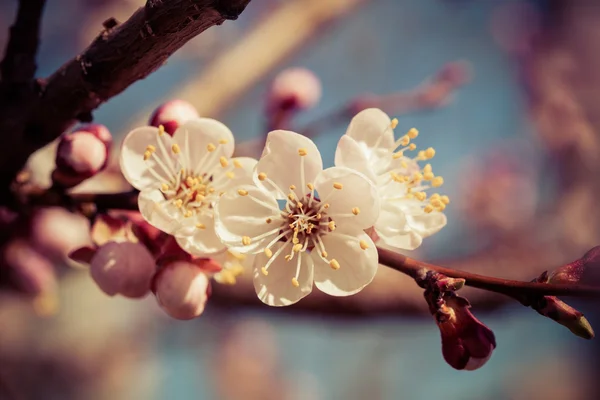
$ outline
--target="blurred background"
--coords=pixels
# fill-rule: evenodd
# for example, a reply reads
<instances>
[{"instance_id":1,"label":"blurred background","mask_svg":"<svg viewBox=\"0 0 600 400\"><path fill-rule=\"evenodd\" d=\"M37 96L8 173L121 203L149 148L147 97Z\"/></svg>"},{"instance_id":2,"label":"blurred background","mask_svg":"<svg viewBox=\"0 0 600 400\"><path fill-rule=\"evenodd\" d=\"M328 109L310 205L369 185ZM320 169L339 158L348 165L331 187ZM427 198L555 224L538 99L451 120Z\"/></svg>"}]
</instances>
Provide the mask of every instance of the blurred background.
<instances>
[{"instance_id":1,"label":"blurred background","mask_svg":"<svg viewBox=\"0 0 600 400\"><path fill-rule=\"evenodd\" d=\"M600 100L600 3L584 0L253 0L238 20L213 28L191 41L154 74L126 90L93 113L96 121L107 126L118 141L134 126L144 124L152 110L168 99L181 98L192 102L203 116L218 117L233 130L243 154L260 155L261 138L268 126L267 99L272 82L287 67L305 67L321 80L322 95L318 104L286 121L289 127L313 136L328 166L332 164L335 147L353 113L372 104L399 118L399 133L414 126L419 129L418 147L436 147L434 168L445 177L444 193L449 195L448 226L410 256L493 276L527 280L577 258L600 241L598 198L600 194ZM0 398L13 399L433 399L597 399L600 346L596 341L586 342L529 309L484 292L465 289L475 314L495 332L498 346L488 364L474 372L454 371L441 357L439 333L414 282L383 267L372 285L352 298L332 299L314 293L297 305L281 311L260 304L245 273L236 286L215 286L205 314L189 323L170 319L156 306L154 298L137 301L108 297L98 289L85 269L60 262L66 246L87 242L87 222L54 209L41 212L38 223L46 233L31 233L18 243L33 257L43 258L36 283L59 296L30 298L10 290L0 291ZM38 75L47 76L88 45L109 16L123 21L145 2L140 0L50 0L45 9ZM114 167L80 190L117 191L125 186ZM54 155L52 145L31 159L31 170L39 181L48 180ZM3 48L18 2L2 0L0 4L0 44ZM600 313L593 304L572 302L600 327Z\"/></svg>"}]
</instances>

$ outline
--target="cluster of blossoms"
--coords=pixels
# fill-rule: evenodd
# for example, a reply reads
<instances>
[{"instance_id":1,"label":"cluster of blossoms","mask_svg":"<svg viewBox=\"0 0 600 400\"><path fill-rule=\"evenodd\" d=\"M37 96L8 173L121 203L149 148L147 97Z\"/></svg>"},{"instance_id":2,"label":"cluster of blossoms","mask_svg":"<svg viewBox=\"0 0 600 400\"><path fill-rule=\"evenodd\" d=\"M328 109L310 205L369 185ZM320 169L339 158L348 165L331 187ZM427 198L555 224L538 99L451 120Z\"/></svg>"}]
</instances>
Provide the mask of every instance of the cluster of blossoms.
<instances>
[{"instance_id":1,"label":"cluster of blossoms","mask_svg":"<svg viewBox=\"0 0 600 400\"><path fill-rule=\"evenodd\" d=\"M393 133L399 121L392 120L380 109L366 109L355 116L337 147L334 167L324 169L320 152L309 138L291 131L275 130L268 134L264 150L259 160L245 157L234 157L234 136L226 126L214 119L193 117L168 132L163 124L135 129L124 138L120 159L121 171L130 184L140 191L138 200L140 213L149 224L174 238L179 247L195 259L213 259L225 264L233 258L235 267L224 269L216 279L225 282L232 281L241 271L240 264L252 264L254 285L259 298L268 305L283 306L295 303L310 293L314 283L322 292L335 296L346 296L359 292L373 280L378 266L377 241L401 249L416 249L429 236L440 230L447 223L443 212L449 201L447 197L426 192L443 184L443 178L435 175L430 164L418 164L432 158L436 152L431 148L419 152L411 141L419 134L414 128L396 141Z\"/></svg>"}]
</instances>

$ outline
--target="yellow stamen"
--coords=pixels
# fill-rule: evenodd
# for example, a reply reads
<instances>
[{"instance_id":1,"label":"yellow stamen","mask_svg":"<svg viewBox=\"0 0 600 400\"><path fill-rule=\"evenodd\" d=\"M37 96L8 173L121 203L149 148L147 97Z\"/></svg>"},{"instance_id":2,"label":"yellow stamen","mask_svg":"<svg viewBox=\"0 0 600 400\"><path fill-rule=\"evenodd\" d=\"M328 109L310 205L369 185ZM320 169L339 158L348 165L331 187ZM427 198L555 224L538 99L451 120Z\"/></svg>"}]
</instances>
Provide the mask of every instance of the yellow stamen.
<instances>
[{"instance_id":1,"label":"yellow stamen","mask_svg":"<svg viewBox=\"0 0 600 400\"><path fill-rule=\"evenodd\" d=\"M174 203L177 208L181 208L183 204L183 201L180 199L178 199L174 201Z\"/></svg>"},{"instance_id":2,"label":"yellow stamen","mask_svg":"<svg viewBox=\"0 0 600 400\"><path fill-rule=\"evenodd\" d=\"M416 149L416 145L413 143L412 143L408 146L409 150L414 151Z\"/></svg>"},{"instance_id":3,"label":"yellow stamen","mask_svg":"<svg viewBox=\"0 0 600 400\"><path fill-rule=\"evenodd\" d=\"M269 248L265 248L264 250L264 254L269 258L271 258L273 253L272 252Z\"/></svg>"},{"instance_id":4,"label":"yellow stamen","mask_svg":"<svg viewBox=\"0 0 600 400\"><path fill-rule=\"evenodd\" d=\"M151 152L147 150L146 150L143 155L144 162L145 161L146 161L152 156L152 152Z\"/></svg>"},{"instance_id":5,"label":"yellow stamen","mask_svg":"<svg viewBox=\"0 0 600 400\"><path fill-rule=\"evenodd\" d=\"M431 182L431 185L434 187L440 187L444 182L443 178L441 176L437 176L439 177L435 177Z\"/></svg>"},{"instance_id":6,"label":"yellow stamen","mask_svg":"<svg viewBox=\"0 0 600 400\"><path fill-rule=\"evenodd\" d=\"M299 283L297 279L295 277L293 278L292 279L292 285L295 287L299 287Z\"/></svg>"},{"instance_id":7,"label":"yellow stamen","mask_svg":"<svg viewBox=\"0 0 600 400\"><path fill-rule=\"evenodd\" d=\"M158 128L158 134L159 136L163 136L165 133L165 129L163 125L159 125Z\"/></svg>"},{"instance_id":8,"label":"yellow stamen","mask_svg":"<svg viewBox=\"0 0 600 400\"><path fill-rule=\"evenodd\" d=\"M343 188L343 184L338 182L334 182L333 185L334 188L338 190L342 190Z\"/></svg>"},{"instance_id":9,"label":"yellow stamen","mask_svg":"<svg viewBox=\"0 0 600 400\"><path fill-rule=\"evenodd\" d=\"M308 183L307 186L308 189L312 191L313 189L314 191L314 185L312 183Z\"/></svg>"},{"instance_id":10,"label":"yellow stamen","mask_svg":"<svg viewBox=\"0 0 600 400\"><path fill-rule=\"evenodd\" d=\"M250 244L251 242L251 238L248 236L243 236L242 239L242 244L246 246Z\"/></svg>"},{"instance_id":11,"label":"yellow stamen","mask_svg":"<svg viewBox=\"0 0 600 400\"><path fill-rule=\"evenodd\" d=\"M331 259L329 263L332 269L336 270L340 269L340 265L338 261L334 259Z\"/></svg>"},{"instance_id":12,"label":"yellow stamen","mask_svg":"<svg viewBox=\"0 0 600 400\"><path fill-rule=\"evenodd\" d=\"M445 196L441 196L441 199L442 203L447 204L451 203L450 202L450 200L448 196L444 195Z\"/></svg>"},{"instance_id":13,"label":"yellow stamen","mask_svg":"<svg viewBox=\"0 0 600 400\"><path fill-rule=\"evenodd\" d=\"M321 254L322 257L325 258L329 255L328 254L326 251L322 251Z\"/></svg>"},{"instance_id":14,"label":"yellow stamen","mask_svg":"<svg viewBox=\"0 0 600 400\"><path fill-rule=\"evenodd\" d=\"M424 212L426 213L430 213L434 210L432 206L430 205L428 205L424 207Z\"/></svg>"},{"instance_id":15,"label":"yellow stamen","mask_svg":"<svg viewBox=\"0 0 600 400\"><path fill-rule=\"evenodd\" d=\"M161 190L164 192L168 190L169 190L169 185L165 183L164 182L161 186Z\"/></svg>"},{"instance_id":16,"label":"yellow stamen","mask_svg":"<svg viewBox=\"0 0 600 400\"><path fill-rule=\"evenodd\" d=\"M264 267L262 267L261 270L262 274L266 276L268 275L268 272L266 268Z\"/></svg>"},{"instance_id":17,"label":"yellow stamen","mask_svg":"<svg viewBox=\"0 0 600 400\"><path fill-rule=\"evenodd\" d=\"M220 165L224 168L228 166L229 164L229 163L226 157L222 156L221 156L219 160L220 161Z\"/></svg>"},{"instance_id":18,"label":"yellow stamen","mask_svg":"<svg viewBox=\"0 0 600 400\"><path fill-rule=\"evenodd\" d=\"M171 147L174 154L179 154L181 151L179 145L175 143L175 144L171 145L173 146Z\"/></svg>"},{"instance_id":19,"label":"yellow stamen","mask_svg":"<svg viewBox=\"0 0 600 400\"><path fill-rule=\"evenodd\" d=\"M220 139L219 142L221 144L227 144L228 142L228 140L226 139Z\"/></svg>"},{"instance_id":20,"label":"yellow stamen","mask_svg":"<svg viewBox=\"0 0 600 400\"><path fill-rule=\"evenodd\" d=\"M300 243L298 243L293 246L293 251L295 252L299 252L302 248L302 244Z\"/></svg>"},{"instance_id":21,"label":"yellow stamen","mask_svg":"<svg viewBox=\"0 0 600 400\"><path fill-rule=\"evenodd\" d=\"M434 157L436 153L434 148L430 147L429 148L425 150L425 154L428 159L430 159Z\"/></svg>"},{"instance_id":22,"label":"yellow stamen","mask_svg":"<svg viewBox=\"0 0 600 400\"><path fill-rule=\"evenodd\" d=\"M267 177L267 174L263 172L262 172L258 174L258 178L260 181L264 181Z\"/></svg>"},{"instance_id":23,"label":"yellow stamen","mask_svg":"<svg viewBox=\"0 0 600 400\"><path fill-rule=\"evenodd\" d=\"M354 207L353 209L352 207L352 212L355 216L359 214L360 213L360 209L358 207Z\"/></svg>"},{"instance_id":24,"label":"yellow stamen","mask_svg":"<svg viewBox=\"0 0 600 400\"><path fill-rule=\"evenodd\" d=\"M241 196L246 196L248 195L248 191L243 189L238 189L238 194Z\"/></svg>"},{"instance_id":25,"label":"yellow stamen","mask_svg":"<svg viewBox=\"0 0 600 400\"><path fill-rule=\"evenodd\" d=\"M231 171L227 171L229 172L226 172L226 176L230 179L234 179L235 178L235 174Z\"/></svg>"},{"instance_id":26,"label":"yellow stamen","mask_svg":"<svg viewBox=\"0 0 600 400\"><path fill-rule=\"evenodd\" d=\"M298 154L301 156L306 156L307 154L307 150L305 148L301 148L298 150Z\"/></svg>"},{"instance_id":27,"label":"yellow stamen","mask_svg":"<svg viewBox=\"0 0 600 400\"><path fill-rule=\"evenodd\" d=\"M365 250L369 248L369 246L367 242L363 240L362 239L359 243L360 246L362 250Z\"/></svg>"},{"instance_id":28,"label":"yellow stamen","mask_svg":"<svg viewBox=\"0 0 600 400\"><path fill-rule=\"evenodd\" d=\"M196 228L201 229L206 229L206 226L202 223L197 223L196 226Z\"/></svg>"},{"instance_id":29,"label":"yellow stamen","mask_svg":"<svg viewBox=\"0 0 600 400\"><path fill-rule=\"evenodd\" d=\"M398 123L398 119L396 118L395 118L391 120L391 124L390 125L391 129L395 129L397 127Z\"/></svg>"},{"instance_id":30,"label":"yellow stamen","mask_svg":"<svg viewBox=\"0 0 600 400\"><path fill-rule=\"evenodd\" d=\"M239 160L233 160L234 167L237 168L241 168L243 167Z\"/></svg>"},{"instance_id":31,"label":"yellow stamen","mask_svg":"<svg viewBox=\"0 0 600 400\"><path fill-rule=\"evenodd\" d=\"M407 133L407 135L410 137L408 138L414 139L418 136L419 132L416 128L411 128Z\"/></svg>"},{"instance_id":32,"label":"yellow stamen","mask_svg":"<svg viewBox=\"0 0 600 400\"><path fill-rule=\"evenodd\" d=\"M267 218L266 220L266 224L267 222L268 224L272 222L272 219L271 218Z\"/></svg>"},{"instance_id":33,"label":"yellow stamen","mask_svg":"<svg viewBox=\"0 0 600 400\"><path fill-rule=\"evenodd\" d=\"M210 143L206 146L208 152L213 152L216 148L216 146L214 144Z\"/></svg>"}]
</instances>

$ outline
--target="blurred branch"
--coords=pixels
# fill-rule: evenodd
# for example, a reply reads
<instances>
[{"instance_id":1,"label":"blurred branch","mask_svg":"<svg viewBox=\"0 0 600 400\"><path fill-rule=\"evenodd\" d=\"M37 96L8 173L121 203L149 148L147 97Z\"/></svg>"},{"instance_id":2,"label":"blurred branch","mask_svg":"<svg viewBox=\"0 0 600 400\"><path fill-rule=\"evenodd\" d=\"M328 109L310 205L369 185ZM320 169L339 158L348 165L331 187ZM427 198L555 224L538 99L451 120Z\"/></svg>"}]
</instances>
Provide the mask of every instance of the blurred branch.
<instances>
[{"instance_id":1,"label":"blurred branch","mask_svg":"<svg viewBox=\"0 0 600 400\"><path fill-rule=\"evenodd\" d=\"M31 84L36 68L36 55L39 44L39 40L41 21L45 0L20 0L16 18L14 25L10 29L10 36L7 45L4 58L0 64L0 91L5 92L18 85L26 85ZM3 93L0 97L9 96L7 93Z\"/></svg>"},{"instance_id":2,"label":"blurred branch","mask_svg":"<svg viewBox=\"0 0 600 400\"><path fill-rule=\"evenodd\" d=\"M3 137L5 141L0 154L0 187L4 190L0 202L8 203L8 188L10 183L32 153L55 139L78 120L86 122L92 119L91 112L101 104L124 90L134 82L144 78L162 65L175 51L192 38L212 26L221 24L227 19L236 19L251 0L172 0L168 1L148 0L145 6L139 9L124 23L120 25L113 19L106 21L104 30L85 51L68 62L46 80L40 80L27 91L26 101L16 102L0 101L0 131L12 133ZM223 81L214 83L220 85Z\"/></svg>"}]
</instances>

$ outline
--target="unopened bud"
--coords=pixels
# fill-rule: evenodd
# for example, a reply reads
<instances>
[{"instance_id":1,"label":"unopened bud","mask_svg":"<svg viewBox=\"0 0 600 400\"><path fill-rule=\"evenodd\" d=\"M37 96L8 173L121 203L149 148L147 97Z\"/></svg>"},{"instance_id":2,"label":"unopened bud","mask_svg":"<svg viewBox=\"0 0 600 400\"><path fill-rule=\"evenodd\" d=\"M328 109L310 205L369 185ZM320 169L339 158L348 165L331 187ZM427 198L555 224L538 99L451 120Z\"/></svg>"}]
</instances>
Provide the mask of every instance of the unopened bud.
<instances>
[{"instance_id":1,"label":"unopened bud","mask_svg":"<svg viewBox=\"0 0 600 400\"><path fill-rule=\"evenodd\" d=\"M321 95L321 83L318 77L311 71L305 68L289 68L277 74L271 85L268 97L268 111L275 112L282 110L298 109L302 110L314 107L320 99Z\"/></svg>"},{"instance_id":2,"label":"unopened bud","mask_svg":"<svg viewBox=\"0 0 600 400\"><path fill-rule=\"evenodd\" d=\"M483 366L490 358L496 346L495 336L491 330L474 316L470 311L470 305L467 299L451 294L444 297L445 303L441 307L448 318L442 321L436 321L441 333L443 356L446 362L456 369L461 370L474 370Z\"/></svg>"},{"instance_id":3,"label":"unopened bud","mask_svg":"<svg viewBox=\"0 0 600 400\"><path fill-rule=\"evenodd\" d=\"M176 99L167 102L158 107L150 117L149 125L157 127L162 125L167 133L172 135L180 125L189 120L198 117L199 115L197 111L193 105L185 101Z\"/></svg>"},{"instance_id":4,"label":"unopened bud","mask_svg":"<svg viewBox=\"0 0 600 400\"><path fill-rule=\"evenodd\" d=\"M81 131L77 131L63 136L58 146L56 157L56 168L52 176L54 182L66 187L71 187L76 185L96 174L102 170L106 165L108 158L108 152L107 147L104 142L95 135L89 132Z\"/></svg>"},{"instance_id":5,"label":"unopened bud","mask_svg":"<svg viewBox=\"0 0 600 400\"><path fill-rule=\"evenodd\" d=\"M90 133L103 142L107 148L108 151L113 141L112 135L106 126L99 124L85 124L77 127L74 132L86 132Z\"/></svg>"},{"instance_id":6,"label":"unopened bud","mask_svg":"<svg viewBox=\"0 0 600 400\"><path fill-rule=\"evenodd\" d=\"M594 333L593 329L583 314L554 296L544 296L531 304L531 308L537 311L538 313L551 319L566 327L574 334L585 339L591 339L594 337Z\"/></svg>"},{"instance_id":7,"label":"unopened bud","mask_svg":"<svg viewBox=\"0 0 600 400\"><path fill-rule=\"evenodd\" d=\"M165 312L174 318L182 320L187 320L195 318L199 316L203 313L208 298L209 288L209 278L201 266L185 261L175 261L168 264L157 273L154 279L153 288L158 303Z\"/></svg>"},{"instance_id":8,"label":"unopened bud","mask_svg":"<svg viewBox=\"0 0 600 400\"><path fill-rule=\"evenodd\" d=\"M107 294L111 296L118 294L132 298L139 298L145 296L150 290L152 278L156 270L156 265L154 259L148 250L142 245L137 243L125 242L120 243L114 242L109 242L99 248L91 259L90 268L90 272L92 277L99 287Z\"/></svg>"}]
</instances>

